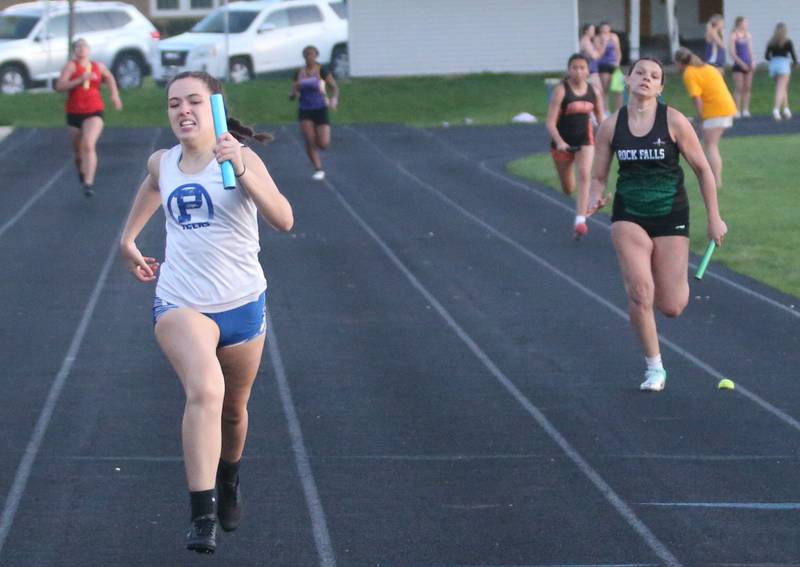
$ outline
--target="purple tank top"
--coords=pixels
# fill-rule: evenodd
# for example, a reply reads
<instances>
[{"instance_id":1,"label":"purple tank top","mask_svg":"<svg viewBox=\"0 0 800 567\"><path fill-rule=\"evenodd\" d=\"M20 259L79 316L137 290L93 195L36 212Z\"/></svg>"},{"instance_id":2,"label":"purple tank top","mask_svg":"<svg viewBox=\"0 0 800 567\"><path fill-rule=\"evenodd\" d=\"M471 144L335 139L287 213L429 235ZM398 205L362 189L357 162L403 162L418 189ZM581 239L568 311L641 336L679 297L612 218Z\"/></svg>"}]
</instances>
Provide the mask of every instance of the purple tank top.
<instances>
[{"instance_id":1,"label":"purple tank top","mask_svg":"<svg viewBox=\"0 0 800 567\"><path fill-rule=\"evenodd\" d=\"M710 42L705 42L705 55L704 60L708 63L717 67L723 67L725 64L725 50L718 47L716 43Z\"/></svg>"},{"instance_id":2,"label":"purple tank top","mask_svg":"<svg viewBox=\"0 0 800 567\"><path fill-rule=\"evenodd\" d=\"M582 52L583 55L588 59L589 63L589 72L592 73L598 73L599 69L598 64L598 60L593 58L586 52Z\"/></svg>"},{"instance_id":3,"label":"purple tank top","mask_svg":"<svg viewBox=\"0 0 800 567\"><path fill-rule=\"evenodd\" d=\"M614 43L609 40L603 53L599 60L599 63L610 65L616 65L617 56L616 58L616 49Z\"/></svg>"},{"instance_id":4,"label":"purple tank top","mask_svg":"<svg viewBox=\"0 0 800 567\"><path fill-rule=\"evenodd\" d=\"M752 64L751 54L748 48L748 42L746 38L744 39L739 39L735 40L735 51L737 56L748 66Z\"/></svg>"},{"instance_id":5,"label":"purple tank top","mask_svg":"<svg viewBox=\"0 0 800 567\"><path fill-rule=\"evenodd\" d=\"M299 110L312 110L324 108L326 105L324 94L321 92L320 87L322 80L318 75L306 76L301 69L298 73L299 86L300 90L299 103Z\"/></svg>"}]
</instances>

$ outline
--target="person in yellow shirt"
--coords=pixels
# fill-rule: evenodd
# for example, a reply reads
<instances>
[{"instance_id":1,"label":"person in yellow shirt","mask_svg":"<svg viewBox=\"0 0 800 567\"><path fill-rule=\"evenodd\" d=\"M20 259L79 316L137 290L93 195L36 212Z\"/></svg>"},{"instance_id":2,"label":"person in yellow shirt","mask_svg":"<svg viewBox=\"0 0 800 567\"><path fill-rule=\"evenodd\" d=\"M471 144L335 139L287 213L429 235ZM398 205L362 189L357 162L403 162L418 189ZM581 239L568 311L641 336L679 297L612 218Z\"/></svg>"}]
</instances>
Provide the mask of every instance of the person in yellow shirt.
<instances>
[{"instance_id":1,"label":"person in yellow shirt","mask_svg":"<svg viewBox=\"0 0 800 567\"><path fill-rule=\"evenodd\" d=\"M719 150L719 142L725 130L732 126L736 108L734 100L722 76L716 68L704 62L684 46L677 50L674 59L683 75L683 80L686 88L695 105L698 118L702 124L704 149L718 188L722 187L722 160Z\"/></svg>"}]
</instances>

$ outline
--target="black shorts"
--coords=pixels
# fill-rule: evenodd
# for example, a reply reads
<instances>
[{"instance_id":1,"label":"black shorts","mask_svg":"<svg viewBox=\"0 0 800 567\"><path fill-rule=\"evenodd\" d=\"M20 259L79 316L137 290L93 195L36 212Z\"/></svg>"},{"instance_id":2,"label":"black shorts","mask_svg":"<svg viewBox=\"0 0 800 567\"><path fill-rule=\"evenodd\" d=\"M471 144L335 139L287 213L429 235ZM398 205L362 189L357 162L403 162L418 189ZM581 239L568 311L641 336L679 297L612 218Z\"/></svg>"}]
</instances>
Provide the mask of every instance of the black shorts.
<instances>
[{"instance_id":1,"label":"black shorts","mask_svg":"<svg viewBox=\"0 0 800 567\"><path fill-rule=\"evenodd\" d=\"M617 65L604 63L598 63L598 72L600 73L604 73L613 74L616 69L617 69Z\"/></svg>"},{"instance_id":2,"label":"black shorts","mask_svg":"<svg viewBox=\"0 0 800 567\"><path fill-rule=\"evenodd\" d=\"M689 237L689 211L688 207L681 210L673 211L666 215L658 217L644 217L630 214L624 211L615 210L612 214L611 222L625 221L634 223L643 228L650 238L669 236L682 236Z\"/></svg>"},{"instance_id":3,"label":"black shorts","mask_svg":"<svg viewBox=\"0 0 800 567\"><path fill-rule=\"evenodd\" d=\"M322 108L306 110L300 109L298 113L298 121L308 120L312 121L316 125L330 125L327 106Z\"/></svg>"},{"instance_id":4,"label":"black shorts","mask_svg":"<svg viewBox=\"0 0 800 567\"><path fill-rule=\"evenodd\" d=\"M752 68L747 70L745 70L741 67L740 67L738 63L735 63L732 68L732 72L737 73L735 72L746 74L751 72Z\"/></svg>"},{"instance_id":5,"label":"black shorts","mask_svg":"<svg viewBox=\"0 0 800 567\"><path fill-rule=\"evenodd\" d=\"M89 118L97 116L102 119L104 116L104 112L102 111L92 113L82 114L67 113L66 118L67 125L73 127L80 129L84 121Z\"/></svg>"}]
</instances>

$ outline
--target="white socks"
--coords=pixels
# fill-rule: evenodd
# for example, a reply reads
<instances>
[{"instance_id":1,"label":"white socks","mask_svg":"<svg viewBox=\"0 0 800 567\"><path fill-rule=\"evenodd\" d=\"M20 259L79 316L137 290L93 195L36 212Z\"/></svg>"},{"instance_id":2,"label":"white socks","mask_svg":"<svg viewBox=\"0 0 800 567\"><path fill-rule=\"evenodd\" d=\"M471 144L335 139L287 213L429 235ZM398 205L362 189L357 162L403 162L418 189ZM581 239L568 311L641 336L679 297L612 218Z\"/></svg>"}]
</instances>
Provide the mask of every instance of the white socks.
<instances>
[{"instance_id":1,"label":"white socks","mask_svg":"<svg viewBox=\"0 0 800 567\"><path fill-rule=\"evenodd\" d=\"M583 215L576 215L575 220L575 225L581 224L585 224L586 220L586 217Z\"/></svg>"},{"instance_id":2,"label":"white socks","mask_svg":"<svg viewBox=\"0 0 800 567\"><path fill-rule=\"evenodd\" d=\"M653 357L645 357L647 368L647 370L663 370L663 367L661 355L660 354Z\"/></svg>"}]
</instances>

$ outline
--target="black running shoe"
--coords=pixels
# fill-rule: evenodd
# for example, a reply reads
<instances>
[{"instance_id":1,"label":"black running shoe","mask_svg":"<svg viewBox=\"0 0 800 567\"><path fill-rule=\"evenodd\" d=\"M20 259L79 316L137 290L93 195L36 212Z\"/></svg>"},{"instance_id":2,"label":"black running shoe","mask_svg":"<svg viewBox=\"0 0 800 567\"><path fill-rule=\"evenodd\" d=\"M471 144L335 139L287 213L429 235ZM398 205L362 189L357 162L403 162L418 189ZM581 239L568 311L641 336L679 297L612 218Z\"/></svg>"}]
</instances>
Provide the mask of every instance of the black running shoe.
<instances>
[{"instance_id":1,"label":"black running shoe","mask_svg":"<svg viewBox=\"0 0 800 567\"><path fill-rule=\"evenodd\" d=\"M87 198L91 198L94 194L93 186L84 184L83 188L84 196Z\"/></svg>"},{"instance_id":2,"label":"black running shoe","mask_svg":"<svg viewBox=\"0 0 800 567\"><path fill-rule=\"evenodd\" d=\"M193 518L191 526L186 538L186 548L201 554L213 554L216 549L216 527L217 519L214 513Z\"/></svg>"},{"instance_id":3,"label":"black running shoe","mask_svg":"<svg viewBox=\"0 0 800 567\"><path fill-rule=\"evenodd\" d=\"M219 522L223 530L229 532L237 529L240 524L242 513L242 501L238 475L236 481L231 483L218 480L217 485L217 511Z\"/></svg>"}]
</instances>

